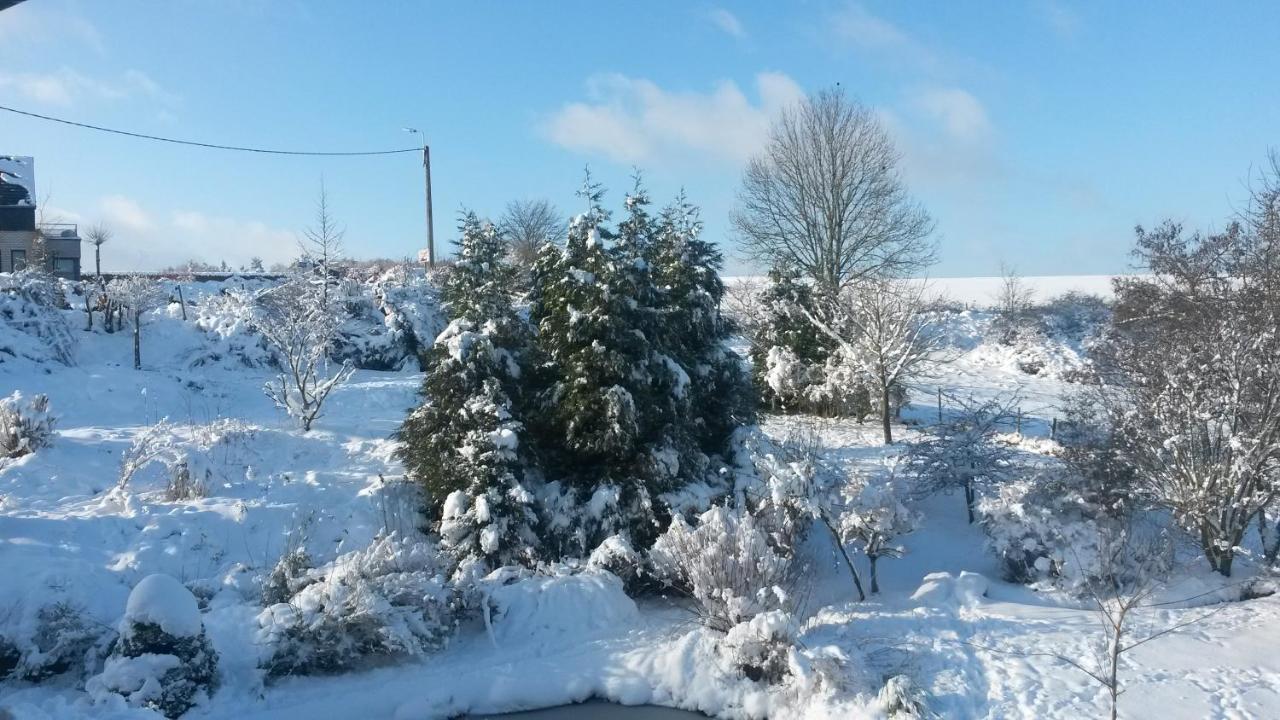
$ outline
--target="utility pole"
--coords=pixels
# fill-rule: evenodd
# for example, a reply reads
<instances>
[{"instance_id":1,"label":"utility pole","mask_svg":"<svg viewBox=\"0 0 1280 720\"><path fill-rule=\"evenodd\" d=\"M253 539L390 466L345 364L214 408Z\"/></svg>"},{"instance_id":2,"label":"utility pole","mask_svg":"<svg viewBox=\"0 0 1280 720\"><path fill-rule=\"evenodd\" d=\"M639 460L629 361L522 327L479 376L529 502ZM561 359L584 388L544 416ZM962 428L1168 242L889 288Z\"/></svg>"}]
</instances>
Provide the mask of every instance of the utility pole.
<instances>
[{"instance_id":1,"label":"utility pole","mask_svg":"<svg viewBox=\"0 0 1280 720\"><path fill-rule=\"evenodd\" d=\"M430 157L430 150L426 140L425 134L414 128L405 127L404 131L412 133L422 135L422 143L425 184L425 199L427 234L427 243L428 265L434 268L436 259L434 245L432 197Z\"/></svg>"}]
</instances>

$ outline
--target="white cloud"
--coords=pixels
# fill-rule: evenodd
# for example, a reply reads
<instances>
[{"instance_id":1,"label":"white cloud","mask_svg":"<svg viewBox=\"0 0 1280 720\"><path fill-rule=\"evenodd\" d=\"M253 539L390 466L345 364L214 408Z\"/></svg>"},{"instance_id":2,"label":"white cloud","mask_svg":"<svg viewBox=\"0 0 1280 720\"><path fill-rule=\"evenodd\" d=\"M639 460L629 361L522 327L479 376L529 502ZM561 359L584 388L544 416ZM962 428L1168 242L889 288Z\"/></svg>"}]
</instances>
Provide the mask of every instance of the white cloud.
<instances>
[{"instance_id":1,"label":"white cloud","mask_svg":"<svg viewBox=\"0 0 1280 720\"><path fill-rule=\"evenodd\" d=\"M104 269L116 271L129 270L155 270L195 260L217 264L223 260L235 268L244 265L253 257L260 257L268 264L289 261L298 254L297 236L292 231L275 228L262 221L213 215L194 210L179 210L166 213L147 208L136 199L121 195L113 195L100 198L98 219L115 232L110 246L103 249ZM88 219L67 212L62 221L87 223Z\"/></svg>"},{"instance_id":2,"label":"white cloud","mask_svg":"<svg viewBox=\"0 0 1280 720\"><path fill-rule=\"evenodd\" d=\"M1040 5L1040 11L1051 29L1060 37L1066 40L1073 39L1081 29L1082 20L1079 14L1073 9L1055 0L1044 0Z\"/></svg>"},{"instance_id":3,"label":"white cloud","mask_svg":"<svg viewBox=\"0 0 1280 720\"><path fill-rule=\"evenodd\" d=\"M36 47L48 47L54 43L64 44L73 43L79 46L86 46L100 53L104 48L101 34L93 24L81 15L54 9L43 3L21 3L0 13L0 52L7 51L20 53Z\"/></svg>"},{"instance_id":4,"label":"white cloud","mask_svg":"<svg viewBox=\"0 0 1280 720\"><path fill-rule=\"evenodd\" d=\"M589 101L569 103L553 114L543 129L548 138L561 146L585 154L599 154L619 162L654 163L693 159L708 159L735 164L742 163L764 145L772 118L782 109L805 96L803 91L795 81L784 74L767 72L756 75L756 102L748 98L733 81L722 81L709 93L667 91L649 80L614 74L592 77L588 83Z\"/></svg>"},{"instance_id":5,"label":"white cloud","mask_svg":"<svg viewBox=\"0 0 1280 720\"><path fill-rule=\"evenodd\" d=\"M151 230L154 226L153 220L141 207L137 202L125 196L119 195L111 195L101 199L99 204L105 219L109 224L120 227L125 230L137 232Z\"/></svg>"},{"instance_id":6,"label":"white cloud","mask_svg":"<svg viewBox=\"0 0 1280 720\"><path fill-rule=\"evenodd\" d=\"M709 20L720 29L727 34L735 38L741 39L745 38L747 34L744 27L738 18L733 13L726 9L722 8L715 8L708 15Z\"/></svg>"},{"instance_id":7,"label":"white cloud","mask_svg":"<svg viewBox=\"0 0 1280 720\"><path fill-rule=\"evenodd\" d=\"M899 61L914 65L927 70L935 70L939 65L938 55L923 43L891 22L873 14L857 3L849 3L844 9L834 14L829 20L829 26L837 38L865 51L875 52Z\"/></svg>"},{"instance_id":8,"label":"white cloud","mask_svg":"<svg viewBox=\"0 0 1280 720\"><path fill-rule=\"evenodd\" d=\"M945 132L953 139L965 143L975 143L986 139L992 130L984 105L972 94L960 88L935 88L921 91L915 95L913 103L940 124Z\"/></svg>"},{"instance_id":9,"label":"white cloud","mask_svg":"<svg viewBox=\"0 0 1280 720\"><path fill-rule=\"evenodd\" d=\"M119 78L109 79L88 77L70 68L64 67L56 71L37 73L11 72L0 71L0 89L10 89L30 100L41 104L65 106L73 105L85 98L116 100L132 97L149 97L172 101L173 96L165 92L152 78L138 70L126 70Z\"/></svg>"}]
</instances>

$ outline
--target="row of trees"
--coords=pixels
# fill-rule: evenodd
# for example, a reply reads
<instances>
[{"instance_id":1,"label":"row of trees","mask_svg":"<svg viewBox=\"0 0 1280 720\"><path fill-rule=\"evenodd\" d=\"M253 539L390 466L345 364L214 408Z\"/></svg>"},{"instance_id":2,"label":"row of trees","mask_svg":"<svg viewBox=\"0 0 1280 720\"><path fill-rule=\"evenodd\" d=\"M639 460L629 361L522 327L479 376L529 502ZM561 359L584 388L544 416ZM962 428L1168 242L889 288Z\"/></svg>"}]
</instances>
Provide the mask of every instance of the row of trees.
<instances>
[{"instance_id":1,"label":"row of trees","mask_svg":"<svg viewBox=\"0 0 1280 720\"><path fill-rule=\"evenodd\" d=\"M664 495L714 475L713 456L725 452L732 429L752 419L752 393L739 359L723 345L729 329L721 316L720 252L702 238L697 209L681 195L655 217L640 181L626 200L626 217L613 228L601 202L603 191L588 179L580 193L589 210L572 221L564 245L543 244L531 271L528 316L522 316L513 305L516 270L508 259L506 231L470 213L463 215L457 260L445 281L441 297L452 322L434 345L419 407L410 414L399 431L402 458L410 474L425 484L429 514L438 524L443 544L473 569L572 555L583 556L608 536L619 535L634 546L648 546L670 517Z\"/></svg>"}]
</instances>

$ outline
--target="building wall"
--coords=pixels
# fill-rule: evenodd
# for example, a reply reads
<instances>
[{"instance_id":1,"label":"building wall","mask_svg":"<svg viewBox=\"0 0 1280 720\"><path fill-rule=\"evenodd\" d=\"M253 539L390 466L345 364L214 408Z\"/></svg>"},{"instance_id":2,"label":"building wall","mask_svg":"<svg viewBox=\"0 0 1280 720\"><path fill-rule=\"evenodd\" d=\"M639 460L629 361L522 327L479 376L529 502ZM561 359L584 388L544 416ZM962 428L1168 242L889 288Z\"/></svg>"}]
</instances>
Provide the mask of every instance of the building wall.
<instances>
[{"instance_id":1,"label":"building wall","mask_svg":"<svg viewBox=\"0 0 1280 720\"><path fill-rule=\"evenodd\" d=\"M69 238L47 237L45 241L50 260L50 270L60 277L75 280L79 279L81 270L81 239L77 236ZM29 262L32 251L32 245L37 233L33 231L10 231L0 230L0 272L14 272L13 250L24 251ZM64 259L63 263L56 262L58 258Z\"/></svg>"},{"instance_id":2,"label":"building wall","mask_svg":"<svg viewBox=\"0 0 1280 720\"><path fill-rule=\"evenodd\" d=\"M35 235L34 231L0 231L0 272L14 272L12 261L12 251L16 250L30 252L31 242Z\"/></svg>"}]
</instances>

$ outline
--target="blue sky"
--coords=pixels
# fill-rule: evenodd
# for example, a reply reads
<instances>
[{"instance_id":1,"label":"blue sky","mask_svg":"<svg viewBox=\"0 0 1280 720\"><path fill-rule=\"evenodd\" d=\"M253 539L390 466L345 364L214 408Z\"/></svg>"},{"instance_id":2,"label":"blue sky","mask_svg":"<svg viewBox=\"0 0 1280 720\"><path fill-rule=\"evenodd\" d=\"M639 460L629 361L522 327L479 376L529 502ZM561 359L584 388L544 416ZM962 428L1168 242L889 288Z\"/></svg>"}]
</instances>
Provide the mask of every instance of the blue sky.
<instances>
[{"instance_id":1,"label":"blue sky","mask_svg":"<svg viewBox=\"0 0 1280 720\"><path fill-rule=\"evenodd\" d=\"M904 154L903 171L912 191L937 219L940 250L934 276L994 275L1003 260L1027 275L1112 273L1126 270L1133 225L1171 217L1197 227L1220 226L1245 198L1243 183L1280 139L1280 95L1276 91L1278 3L864 2L729 3L474 2L462 3L259 0L30 0L0 14L0 104L113 127L213 142L286 148L347 150L413 145L403 126L426 128L433 148L437 242L448 244L460 206L496 215L510 198L546 197L570 213L585 164L609 187L617 208L634 166L643 169L654 198L662 202L682 186L702 207L709 237L723 243L733 271L742 272L727 224L742 165L762 144L771 114L798 96L836 83L878 111ZM65 219L113 224L118 237L103 255L107 267L158 267L189 257L240 264L255 254L271 261L292 257L323 175L353 255L403 257L423 246L421 166L415 155L360 159L275 158L174 147L74 130L0 112L0 153L36 155L38 192Z\"/></svg>"}]
</instances>

